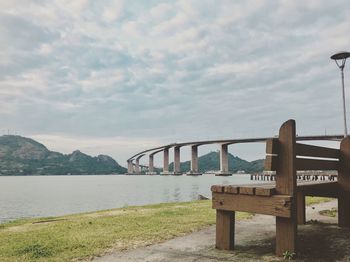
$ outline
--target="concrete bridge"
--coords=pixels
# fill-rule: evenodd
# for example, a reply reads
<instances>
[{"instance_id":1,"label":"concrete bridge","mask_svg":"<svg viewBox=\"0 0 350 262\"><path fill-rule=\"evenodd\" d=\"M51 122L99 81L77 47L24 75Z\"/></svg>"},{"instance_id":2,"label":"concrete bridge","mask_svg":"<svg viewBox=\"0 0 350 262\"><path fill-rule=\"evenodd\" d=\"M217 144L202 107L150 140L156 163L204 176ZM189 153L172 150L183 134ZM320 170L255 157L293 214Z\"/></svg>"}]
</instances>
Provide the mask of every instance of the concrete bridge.
<instances>
[{"instance_id":1,"label":"concrete bridge","mask_svg":"<svg viewBox=\"0 0 350 262\"><path fill-rule=\"evenodd\" d=\"M265 143L267 139L272 137L267 137L263 138L254 138L238 139L218 140L198 141L179 143L174 143L153 148L145 150L134 155L127 160L128 166L128 175L137 175L142 173L142 171L147 171L146 174L153 175L158 174L155 172L154 161L154 156L159 153L163 152L163 166L161 174L164 175L182 175L180 168L180 152L181 147L189 146L191 150L190 169L186 174L189 175L202 175L199 171L198 154L198 147L203 145L216 144L219 146L220 158L220 170L215 174L223 176L233 175L229 172L228 163L228 146L233 144L254 143ZM327 141L339 141L344 137L341 135L329 135L325 136L300 136L295 139L298 141L318 141L322 140ZM173 172L169 172L169 150L173 148L174 158L174 165ZM140 165L140 159L146 155L148 155L149 161L148 166Z\"/></svg>"}]
</instances>

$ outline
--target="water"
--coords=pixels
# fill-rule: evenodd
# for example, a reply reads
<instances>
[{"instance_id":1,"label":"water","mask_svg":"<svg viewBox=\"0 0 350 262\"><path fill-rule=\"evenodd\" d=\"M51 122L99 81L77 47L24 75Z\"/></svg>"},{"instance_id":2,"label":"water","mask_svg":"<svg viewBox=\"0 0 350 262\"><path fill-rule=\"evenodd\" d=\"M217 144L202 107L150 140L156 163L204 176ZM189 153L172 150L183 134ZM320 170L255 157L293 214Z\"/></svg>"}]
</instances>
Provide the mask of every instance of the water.
<instances>
[{"instance_id":1,"label":"water","mask_svg":"<svg viewBox=\"0 0 350 262\"><path fill-rule=\"evenodd\" d=\"M30 176L0 177L0 223L20 218L56 216L68 214L115 208L127 206L159 203L168 202L196 200L199 194L209 197L211 197L210 186L214 184L244 184L251 183L249 175L235 175L231 177L216 177L212 175L205 175L196 177L190 176L136 176L114 175L97 175L95 176Z\"/></svg>"}]
</instances>

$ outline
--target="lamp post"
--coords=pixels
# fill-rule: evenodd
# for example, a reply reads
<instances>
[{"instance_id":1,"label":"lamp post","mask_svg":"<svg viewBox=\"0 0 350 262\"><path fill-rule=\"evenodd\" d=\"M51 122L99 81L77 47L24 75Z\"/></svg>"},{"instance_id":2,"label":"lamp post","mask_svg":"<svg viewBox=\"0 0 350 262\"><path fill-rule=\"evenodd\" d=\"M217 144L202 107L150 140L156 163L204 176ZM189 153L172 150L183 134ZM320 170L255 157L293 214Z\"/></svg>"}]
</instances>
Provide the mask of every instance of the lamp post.
<instances>
[{"instance_id":1,"label":"lamp post","mask_svg":"<svg viewBox=\"0 0 350 262\"><path fill-rule=\"evenodd\" d=\"M331 56L330 58L335 61L337 65L341 71L342 89L343 108L344 122L344 137L347 137L347 132L346 113L345 97L344 78L344 69L346 61L347 58L350 57L350 52L340 52Z\"/></svg>"}]
</instances>

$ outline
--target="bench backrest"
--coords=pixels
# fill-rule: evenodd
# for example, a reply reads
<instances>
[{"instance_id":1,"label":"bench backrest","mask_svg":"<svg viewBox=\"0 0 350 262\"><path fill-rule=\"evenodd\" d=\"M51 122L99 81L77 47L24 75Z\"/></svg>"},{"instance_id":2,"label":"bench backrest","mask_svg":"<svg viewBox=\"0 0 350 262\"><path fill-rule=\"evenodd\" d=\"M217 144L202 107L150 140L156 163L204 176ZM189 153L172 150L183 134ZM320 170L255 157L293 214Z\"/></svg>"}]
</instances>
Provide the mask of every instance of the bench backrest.
<instances>
[{"instance_id":1,"label":"bench backrest","mask_svg":"<svg viewBox=\"0 0 350 262\"><path fill-rule=\"evenodd\" d=\"M338 170L338 182L345 185L350 189L350 138L348 137L343 139L341 143L340 149L336 149L311 145L296 143L296 125L294 120L288 120L280 128L278 138L268 139L266 145L266 151L265 170L270 171L276 171L276 190L278 194L282 194L295 195L296 187L296 171L303 170Z\"/></svg>"}]
</instances>

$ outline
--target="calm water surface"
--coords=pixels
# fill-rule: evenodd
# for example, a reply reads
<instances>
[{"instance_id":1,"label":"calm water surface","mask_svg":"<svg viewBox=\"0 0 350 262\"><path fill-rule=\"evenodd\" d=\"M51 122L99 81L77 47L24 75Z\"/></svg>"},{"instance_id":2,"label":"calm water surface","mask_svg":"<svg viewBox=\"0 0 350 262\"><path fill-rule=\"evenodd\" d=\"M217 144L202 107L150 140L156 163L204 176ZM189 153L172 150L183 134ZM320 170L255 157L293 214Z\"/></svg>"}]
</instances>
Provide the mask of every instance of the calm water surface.
<instances>
[{"instance_id":1,"label":"calm water surface","mask_svg":"<svg viewBox=\"0 0 350 262\"><path fill-rule=\"evenodd\" d=\"M211 195L210 186L214 184L244 184L251 183L249 175L235 175L231 177L216 177L212 175L205 175L196 177L190 176L136 176L114 175L98 175L94 176L36 176L0 177L0 223L11 220L28 217L37 217L54 216L114 208L135 205L141 205L167 202L196 200L199 194L209 197Z\"/></svg>"}]
</instances>

